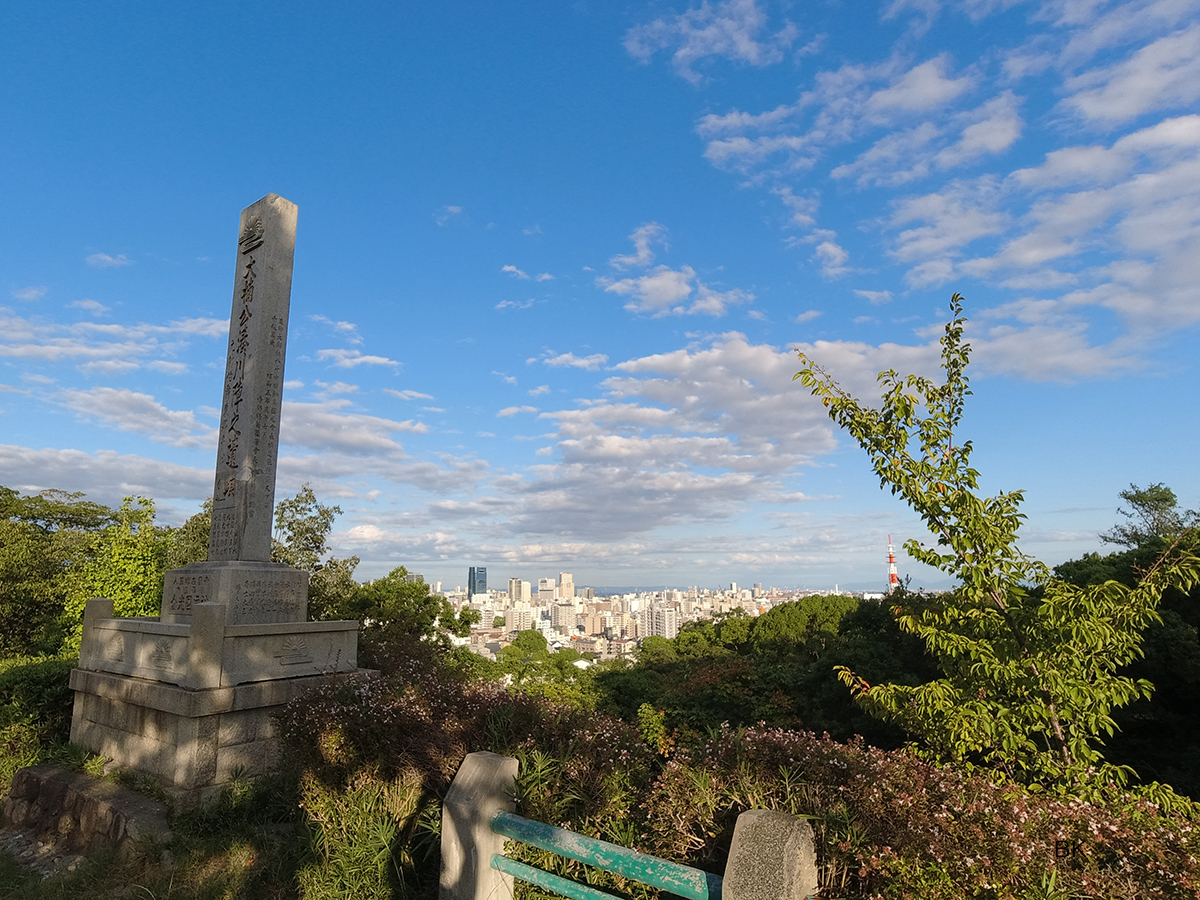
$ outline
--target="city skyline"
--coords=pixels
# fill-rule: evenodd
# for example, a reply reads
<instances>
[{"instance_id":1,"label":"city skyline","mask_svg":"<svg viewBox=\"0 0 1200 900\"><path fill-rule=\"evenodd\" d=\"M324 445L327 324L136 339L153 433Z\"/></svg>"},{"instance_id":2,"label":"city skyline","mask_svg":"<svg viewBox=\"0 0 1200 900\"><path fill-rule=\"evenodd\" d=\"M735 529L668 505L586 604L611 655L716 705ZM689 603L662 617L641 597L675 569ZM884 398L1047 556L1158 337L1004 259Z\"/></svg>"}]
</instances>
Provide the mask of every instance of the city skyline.
<instances>
[{"instance_id":1,"label":"city skyline","mask_svg":"<svg viewBox=\"0 0 1200 900\"><path fill-rule=\"evenodd\" d=\"M0 32L0 162L6 198L0 214L0 483L23 491L62 488L114 506L127 494L154 497L162 523L181 524L211 492L239 210L272 191L299 205L276 496L285 498L310 482L320 502L343 508L329 539L335 555L361 557L358 579L378 578L399 565L452 585L474 564L490 567L494 579L572 571L579 585L766 583L873 590L886 582L886 536L894 536L900 577L934 590L947 581L906 556L904 540L928 538L917 517L878 484L864 455L793 378L801 349L862 398L873 395L878 370L933 374L950 293L966 295L973 392L963 424L985 492L1025 490L1023 548L1051 564L1098 550L1128 484L1168 483L1186 508L1200 507L1200 476L1180 448L1197 442L1200 424L1179 404L1195 380L1200 287L1200 7L1175 0L899 0L797 4L761 0L414 8L234 5L170 10L137 0L113 10L56 0L12 10Z\"/></svg>"}]
</instances>

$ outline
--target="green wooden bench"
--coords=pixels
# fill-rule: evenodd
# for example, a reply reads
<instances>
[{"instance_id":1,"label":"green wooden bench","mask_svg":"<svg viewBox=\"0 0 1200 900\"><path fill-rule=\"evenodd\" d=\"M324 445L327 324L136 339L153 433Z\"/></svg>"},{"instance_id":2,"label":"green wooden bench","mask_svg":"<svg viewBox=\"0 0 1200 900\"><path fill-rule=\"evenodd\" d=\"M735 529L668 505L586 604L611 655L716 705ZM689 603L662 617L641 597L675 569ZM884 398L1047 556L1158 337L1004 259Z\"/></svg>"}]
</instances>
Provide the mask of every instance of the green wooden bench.
<instances>
[{"instance_id":1,"label":"green wooden bench","mask_svg":"<svg viewBox=\"0 0 1200 900\"><path fill-rule=\"evenodd\" d=\"M688 900L804 900L818 892L812 830L807 821L778 811L750 810L738 816L724 877L516 815L513 799L519 761L484 751L467 755L443 803L440 900L511 900L517 879L575 900L616 900L612 894L521 862L505 855L506 840L535 847Z\"/></svg>"}]
</instances>

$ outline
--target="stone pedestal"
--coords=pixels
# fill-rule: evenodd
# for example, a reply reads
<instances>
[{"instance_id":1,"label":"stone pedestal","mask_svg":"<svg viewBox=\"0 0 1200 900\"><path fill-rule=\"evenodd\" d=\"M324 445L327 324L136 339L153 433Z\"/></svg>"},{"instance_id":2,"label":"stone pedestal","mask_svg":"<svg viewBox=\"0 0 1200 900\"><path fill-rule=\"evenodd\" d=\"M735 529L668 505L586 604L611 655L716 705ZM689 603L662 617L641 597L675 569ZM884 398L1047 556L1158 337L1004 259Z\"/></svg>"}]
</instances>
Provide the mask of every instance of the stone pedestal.
<instances>
[{"instance_id":1,"label":"stone pedestal","mask_svg":"<svg viewBox=\"0 0 1200 900\"><path fill-rule=\"evenodd\" d=\"M188 623L171 623L152 618L112 618L113 601L97 598L87 602L79 667L71 673L70 686L75 692L71 742L111 758L116 765L152 776L184 806L206 801L237 774L252 777L270 770L278 753L272 715L287 703L330 678L364 677L370 674L357 669L357 622L304 622L233 626L226 621L227 606L210 602L195 604Z\"/></svg>"}]
</instances>

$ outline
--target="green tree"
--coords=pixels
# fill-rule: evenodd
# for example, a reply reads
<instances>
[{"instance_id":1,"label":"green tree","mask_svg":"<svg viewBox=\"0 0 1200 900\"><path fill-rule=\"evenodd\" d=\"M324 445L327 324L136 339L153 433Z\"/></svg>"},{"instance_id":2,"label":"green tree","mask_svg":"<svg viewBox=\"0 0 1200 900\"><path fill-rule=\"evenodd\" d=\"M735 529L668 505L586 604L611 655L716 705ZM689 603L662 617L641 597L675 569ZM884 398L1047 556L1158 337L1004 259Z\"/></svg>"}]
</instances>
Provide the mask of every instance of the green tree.
<instances>
[{"instance_id":1,"label":"green tree","mask_svg":"<svg viewBox=\"0 0 1200 900\"><path fill-rule=\"evenodd\" d=\"M69 569L86 556L90 535L114 521L114 511L102 505L83 500L83 494L51 490L27 496L0 485L0 656L32 655L55 652L61 642L62 615L67 589Z\"/></svg>"},{"instance_id":2,"label":"green tree","mask_svg":"<svg viewBox=\"0 0 1200 900\"><path fill-rule=\"evenodd\" d=\"M78 646L83 612L87 598L104 597L114 600L114 614L118 616L154 616L160 613L164 573L170 541L169 530L155 525L155 506L151 499L143 497L127 497L115 514L115 523L91 535L83 559L73 566L64 606L62 620L66 637L64 646L73 649Z\"/></svg>"},{"instance_id":3,"label":"green tree","mask_svg":"<svg viewBox=\"0 0 1200 900\"><path fill-rule=\"evenodd\" d=\"M1142 547L1154 540L1173 540L1200 522L1200 516L1194 511L1180 511L1175 493L1163 483L1155 483L1144 489L1132 483L1129 489L1118 493L1130 508L1118 508L1117 512L1128 520L1099 535L1103 541L1132 548Z\"/></svg>"},{"instance_id":4,"label":"green tree","mask_svg":"<svg viewBox=\"0 0 1200 900\"><path fill-rule=\"evenodd\" d=\"M478 621L478 613L468 609L457 615L445 598L431 593L425 581L407 581L407 569L401 565L383 577L357 586L346 603L331 610L340 618L360 619L365 636L377 641L393 640L401 636L415 637L443 648L450 646L447 634L465 636L469 631L470 625Z\"/></svg>"},{"instance_id":5,"label":"green tree","mask_svg":"<svg viewBox=\"0 0 1200 900\"><path fill-rule=\"evenodd\" d=\"M211 497L204 501L201 511L188 518L183 525L170 531L166 565L167 569L179 568L197 562L205 561L207 557L211 527L213 502Z\"/></svg>"},{"instance_id":6,"label":"green tree","mask_svg":"<svg viewBox=\"0 0 1200 900\"><path fill-rule=\"evenodd\" d=\"M1189 532L1132 587L1113 581L1084 588L1051 578L1047 567L1017 548L1022 491L981 496L978 471L970 466L971 442L957 438L968 388L969 345L964 342L962 296L955 294L941 344L942 384L921 376L881 372L881 407L866 406L842 389L822 367L801 353L802 370L796 375L868 454L881 485L902 496L936 537L935 547L911 540L904 545L910 556L953 577L959 586L949 593L904 595L894 602L900 627L922 638L944 676L922 685L871 684L844 666L837 671L864 709L920 737L929 752L944 759L978 760L1032 782L1078 789L1085 784L1123 783L1129 771L1105 764L1097 746L1115 727L1111 711L1151 692L1151 683L1118 674L1117 669L1139 656L1142 630L1160 618L1156 609L1164 588L1190 588L1200 576L1195 538ZM1091 767L1101 768L1102 779L1088 781Z\"/></svg>"},{"instance_id":7,"label":"green tree","mask_svg":"<svg viewBox=\"0 0 1200 900\"><path fill-rule=\"evenodd\" d=\"M757 652L804 643L819 631L836 634L842 617L857 608L859 602L856 598L837 595L819 596L814 595L778 605L753 621L750 643Z\"/></svg>"},{"instance_id":8,"label":"green tree","mask_svg":"<svg viewBox=\"0 0 1200 900\"><path fill-rule=\"evenodd\" d=\"M341 559L334 557L327 558L329 537L335 518L343 512L340 506L326 506L318 501L310 483L305 483L296 495L277 502L275 510L275 533L272 540L272 560L309 572L308 605L309 618L315 620L345 618L338 611L350 602L357 588L353 573L360 561L356 555Z\"/></svg>"}]
</instances>

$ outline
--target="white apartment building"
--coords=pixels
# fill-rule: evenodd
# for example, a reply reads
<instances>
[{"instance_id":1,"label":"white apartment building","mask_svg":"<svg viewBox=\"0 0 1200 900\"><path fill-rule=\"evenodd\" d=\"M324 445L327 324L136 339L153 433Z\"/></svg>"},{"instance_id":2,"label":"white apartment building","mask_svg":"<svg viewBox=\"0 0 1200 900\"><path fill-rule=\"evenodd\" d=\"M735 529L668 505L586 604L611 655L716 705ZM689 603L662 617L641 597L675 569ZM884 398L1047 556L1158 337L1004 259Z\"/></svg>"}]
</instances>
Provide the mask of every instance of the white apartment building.
<instances>
[{"instance_id":1,"label":"white apartment building","mask_svg":"<svg viewBox=\"0 0 1200 900\"><path fill-rule=\"evenodd\" d=\"M559 572L559 583L558 598L564 600L573 600L575 597L575 591L572 574L567 572Z\"/></svg>"},{"instance_id":2,"label":"white apartment building","mask_svg":"<svg viewBox=\"0 0 1200 900\"><path fill-rule=\"evenodd\" d=\"M533 610L526 604L515 606L505 612L505 630L510 633L519 631L530 630L533 626Z\"/></svg>"},{"instance_id":3,"label":"white apartment building","mask_svg":"<svg viewBox=\"0 0 1200 900\"><path fill-rule=\"evenodd\" d=\"M677 636L679 628L679 618L678 611L672 607L660 606L654 608L649 612L647 626L647 634L672 639Z\"/></svg>"},{"instance_id":4,"label":"white apartment building","mask_svg":"<svg viewBox=\"0 0 1200 900\"><path fill-rule=\"evenodd\" d=\"M542 602L553 602L556 598L556 583L554 578L540 578L538 581L538 600Z\"/></svg>"},{"instance_id":5,"label":"white apartment building","mask_svg":"<svg viewBox=\"0 0 1200 900\"><path fill-rule=\"evenodd\" d=\"M531 595L531 583L517 578L510 578L508 584L508 591L510 599L514 603L531 603L533 599Z\"/></svg>"}]
</instances>

